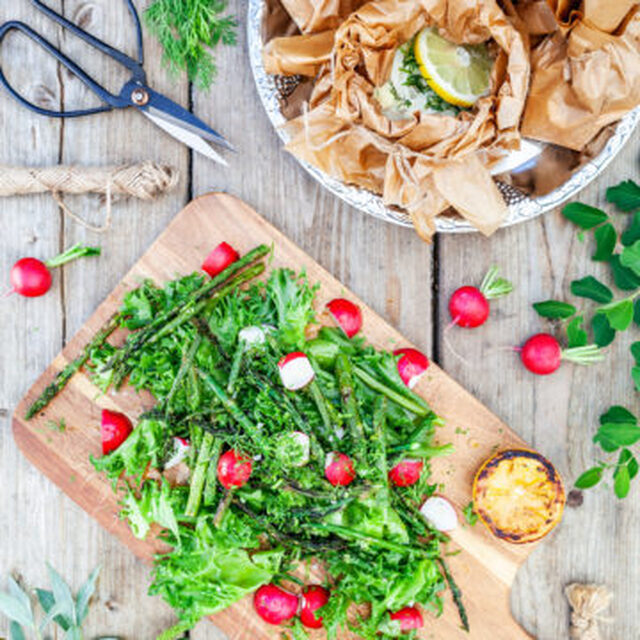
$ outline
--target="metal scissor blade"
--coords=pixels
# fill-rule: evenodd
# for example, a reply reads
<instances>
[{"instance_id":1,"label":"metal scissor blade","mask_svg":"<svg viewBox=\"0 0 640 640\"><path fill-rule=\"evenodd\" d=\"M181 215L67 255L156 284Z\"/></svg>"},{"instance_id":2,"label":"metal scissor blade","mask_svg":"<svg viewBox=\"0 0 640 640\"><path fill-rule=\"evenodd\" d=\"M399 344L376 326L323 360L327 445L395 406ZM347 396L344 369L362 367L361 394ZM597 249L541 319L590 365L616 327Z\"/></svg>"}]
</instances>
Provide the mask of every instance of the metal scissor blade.
<instances>
[{"instance_id":1,"label":"metal scissor blade","mask_svg":"<svg viewBox=\"0 0 640 640\"><path fill-rule=\"evenodd\" d=\"M154 115L161 118L198 136L213 143L233 151L233 146L220 134L190 112L168 98L146 87L145 89L149 96L149 101L146 105L138 107L144 112L150 111Z\"/></svg>"},{"instance_id":2,"label":"metal scissor blade","mask_svg":"<svg viewBox=\"0 0 640 640\"><path fill-rule=\"evenodd\" d=\"M188 130L183 126L174 124L162 117L156 115L149 110L141 112L159 127L197 152L225 166L228 166L227 161L214 150L207 141L200 136Z\"/></svg>"}]
</instances>

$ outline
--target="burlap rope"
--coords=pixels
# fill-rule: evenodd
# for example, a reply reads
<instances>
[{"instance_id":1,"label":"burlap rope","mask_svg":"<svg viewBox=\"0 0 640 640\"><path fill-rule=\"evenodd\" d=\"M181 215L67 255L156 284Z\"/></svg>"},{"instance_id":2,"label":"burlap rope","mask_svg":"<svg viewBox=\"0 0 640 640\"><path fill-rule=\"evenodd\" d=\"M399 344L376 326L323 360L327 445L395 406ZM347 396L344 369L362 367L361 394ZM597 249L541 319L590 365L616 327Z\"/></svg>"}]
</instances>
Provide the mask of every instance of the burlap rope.
<instances>
[{"instance_id":1,"label":"burlap rope","mask_svg":"<svg viewBox=\"0 0 640 640\"><path fill-rule=\"evenodd\" d=\"M574 583L565 587L565 593L572 610L571 617L570 638L577 640L600 640L601 636L598 627L598 622L604 622L608 620L598 615L609 606L613 596L607 587L599 585Z\"/></svg>"},{"instance_id":2,"label":"burlap rope","mask_svg":"<svg viewBox=\"0 0 640 640\"><path fill-rule=\"evenodd\" d=\"M113 197L118 195L129 196L144 200L153 200L175 188L179 180L179 171L171 166L161 165L149 161L142 163L111 167L56 166L44 168L35 168L4 166L0 165L0 196L10 196L50 192L62 210L70 217L83 226L95 232L105 232L111 224ZM62 198L63 194L84 194L87 193L103 194L105 198L105 223L101 226L94 226L73 213L65 204Z\"/></svg>"}]
</instances>

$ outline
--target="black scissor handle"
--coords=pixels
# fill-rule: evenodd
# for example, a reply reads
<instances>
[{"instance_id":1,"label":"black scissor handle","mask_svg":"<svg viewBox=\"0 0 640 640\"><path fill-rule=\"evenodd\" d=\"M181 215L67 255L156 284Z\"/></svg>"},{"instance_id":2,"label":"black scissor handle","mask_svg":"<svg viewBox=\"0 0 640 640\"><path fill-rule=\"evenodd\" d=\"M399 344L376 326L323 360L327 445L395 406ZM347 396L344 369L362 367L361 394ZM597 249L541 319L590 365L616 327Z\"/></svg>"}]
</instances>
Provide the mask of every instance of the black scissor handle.
<instances>
[{"instance_id":1,"label":"black scissor handle","mask_svg":"<svg viewBox=\"0 0 640 640\"><path fill-rule=\"evenodd\" d=\"M104 112L116 107L123 107L129 104L119 97L112 94L95 81L81 68L72 60L60 51L50 42L24 23L19 21L10 21L0 26L0 45L10 31L19 31L40 45L52 55L59 62L75 75L103 101L106 105L88 109L69 111L56 111L43 108L29 101L16 91L8 81L2 69L0 67L0 81L15 99L24 106L39 114L54 117L76 117Z\"/></svg>"}]
</instances>

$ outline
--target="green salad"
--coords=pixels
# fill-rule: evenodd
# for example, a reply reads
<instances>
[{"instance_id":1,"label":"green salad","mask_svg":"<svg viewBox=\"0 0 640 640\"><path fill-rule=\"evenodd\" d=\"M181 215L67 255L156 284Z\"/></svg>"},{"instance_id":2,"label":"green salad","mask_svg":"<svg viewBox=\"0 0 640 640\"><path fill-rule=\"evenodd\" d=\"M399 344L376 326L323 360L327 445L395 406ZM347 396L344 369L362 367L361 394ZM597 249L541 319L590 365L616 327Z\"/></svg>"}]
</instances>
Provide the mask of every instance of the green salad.
<instances>
[{"instance_id":1,"label":"green salad","mask_svg":"<svg viewBox=\"0 0 640 640\"><path fill-rule=\"evenodd\" d=\"M411 610L441 614L445 589L451 588L464 628L469 628L461 597L446 564L442 548L448 537L430 525L419 509L437 488L430 479L429 458L447 454L452 446L435 444L440 419L401 379L397 355L371 347L359 334L351 338L338 326L319 326L314 310L317 287L302 273L274 268L264 282L256 279L264 270L269 249L261 245L212 279L197 273L168 282L162 288L148 280L127 294L112 325L131 330L119 348L106 341L106 331L88 347L86 355L91 378L105 392L124 383L151 393L157 403L100 456L91 463L110 480L134 535L141 538L160 532L171 550L156 556L150 593L162 596L175 610L180 621L160 638L175 638L205 618L256 592L256 610L267 622L282 623L283 638L307 638L307 628L324 626L328 638L338 638L341 629L349 629L365 640L416 636L418 626ZM307 598L315 608L305 617L305 590L313 583L323 598ZM403 463L410 463L409 476L398 475ZM285 606L276 599L284 592ZM302 591L302 614L297 606Z\"/></svg>"}]
</instances>

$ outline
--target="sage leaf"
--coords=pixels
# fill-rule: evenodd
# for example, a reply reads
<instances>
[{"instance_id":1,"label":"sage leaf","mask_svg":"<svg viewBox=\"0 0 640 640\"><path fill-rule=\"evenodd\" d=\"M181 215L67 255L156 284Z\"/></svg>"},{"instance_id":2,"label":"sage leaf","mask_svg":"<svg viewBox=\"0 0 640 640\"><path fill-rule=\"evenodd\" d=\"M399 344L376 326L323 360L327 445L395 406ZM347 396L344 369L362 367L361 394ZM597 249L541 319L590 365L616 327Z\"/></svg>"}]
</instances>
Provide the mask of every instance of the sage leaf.
<instances>
[{"instance_id":1,"label":"sage leaf","mask_svg":"<svg viewBox=\"0 0 640 640\"><path fill-rule=\"evenodd\" d=\"M619 289L627 291L634 290L640 287L640 277L630 269L622 265L621 263L619 254L614 254L609 261L612 270L615 283Z\"/></svg>"},{"instance_id":2,"label":"sage leaf","mask_svg":"<svg viewBox=\"0 0 640 640\"><path fill-rule=\"evenodd\" d=\"M34 624L33 616L31 610L25 606L21 600L5 592L0 592L0 612L9 619L16 622L20 625L32 628Z\"/></svg>"},{"instance_id":3,"label":"sage leaf","mask_svg":"<svg viewBox=\"0 0 640 640\"><path fill-rule=\"evenodd\" d=\"M96 582L100 572L100 568L98 565L94 570L79 591L76 598L76 607L77 623L81 625L88 614L89 608L89 602L95 590Z\"/></svg>"},{"instance_id":4,"label":"sage leaf","mask_svg":"<svg viewBox=\"0 0 640 640\"><path fill-rule=\"evenodd\" d=\"M575 482L575 487L581 489L588 489L594 487L601 481L603 472L603 466L597 466L589 469L580 475Z\"/></svg>"},{"instance_id":5,"label":"sage leaf","mask_svg":"<svg viewBox=\"0 0 640 640\"><path fill-rule=\"evenodd\" d=\"M573 305L565 302L554 300L548 300L533 304L533 308L541 317L553 319L566 319L576 314L577 310Z\"/></svg>"},{"instance_id":6,"label":"sage leaf","mask_svg":"<svg viewBox=\"0 0 640 640\"><path fill-rule=\"evenodd\" d=\"M606 192L606 197L607 201L613 204L622 211L626 212L630 212L640 208L640 186L632 180L626 180L615 186L608 188Z\"/></svg>"},{"instance_id":7,"label":"sage leaf","mask_svg":"<svg viewBox=\"0 0 640 640\"><path fill-rule=\"evenodd\" d=\"M622 266L632 270L636 275L640 276L640 240L639 240L629 246L625 247L620 255L620 262Z\"/></svg>"},{"instance_id":8,"label":"sage leaf","mask_svg":"<svg viewBox=\"0 0 640 640\"><path fill-rule=\"evenodd\" d=\"M33 621L33 612L32 607L31 600L27 593L22 589L15 579L11 575L8 578L9 593L14 597L21 602L24 607L29 613Z\"/></svg>"},{"instance_id":9,"label":"sage leaf","mask_svg":"<svg viewBox=\"0 0 640 640\"><path fill-rule=\"evenodd\" d=\"M71 621L72 625L77 625L75 605L74 600L69 587L57 571L51 565L47 564L53 594L56 604L62 604L60 614Z\"/></svg>"},{"instance_id":10,"label":"sage leaf","mask_svg":"<svg viewBox=\"0 0 640 640\"><path fill-rule=\"evenodd\" d=\"M10 625L10 640L26 640L22 627L16 622L12 621Z\"/></svg>"},{"instance_id":11,"label":"sage leaf","mask_svg":"<svg viewBox=\"0 0 640 640\"><path fill-rule=\"evenodd\" d=\"M631 222L628 227L621 236L621 241L624 246L629 246L633 244L640 239L640 210L634 214Z\"/></svg>"},{"instance_id":12,"label":"sage leaf","mask_svg":"<svg viewBox=\"0 0 640 640\"><path fill-rule=\"evenodd\" d=\"M599 429L597 433L610 442L619 446L631 446L640 440L640 426L632 423L604 423Z\"/></svg>"},{"instance_id":13,"label":"sage leaf","mask_svg":"<svg viewBox=\"0 0 640 640\"><path fill-rule=\"evenodd\" d=\"M63 612L65 605L64 603L56 602L47 612L45 617L40 624L40 632L43 633L44 631L51 622L53 620Z\"/></svg>"},{"instance_id":14,"label":"sage leaf","mask_svg":"<svg viewBox=\"0 0 640 640\"><path fill-rule=\"evenodd\" d=\"M599 308L597 313L605 315L611 327L617 331L626 331L632 323L634 314L634 308L633 301L629 299L624 299L619 301Z\"/></svg>"},{"instance_id":15,"label":"sage leaf","mask_svg":"<svg viewBox=\"0 0 640 640\"><path fill-rule=\"evenodd\" d=\"M573 295L590 299L600 303L607 304L613 300L613 293L608 287L592 276L588 276L579 280L574 280L571 284L571 291Z\"/></svg>"},{"instance_id":16,"label":"sage leaf","mask_svg":"<svg viewBox=\"0 0 640 640\"><path fill-rule=\"evenodd\" d=\"M606 316L602 314L595 314L591 320L591 324L594 335L594 341L596 345L602 348L606 347L614 341L616 336L616 331L612 329Z\"/></svg>"},{"instance_id":17,"label":"sage leaf","mask_svg":"<svg viewBox=\"0 0 640 640\"><path fill-rule=\"evenodd\" d=\"M562 211L563 215L569 220L578 226L582 229L587 230L591 229L609 220L609 216L604 211L579 202L574 202L565 206Z\"/></svg>"},{"instance_id":18,"label":"sage leaf","mask_svg":"<svg viewBox=\"0 0 640 640\"><path fill-rule=\"evenodd\" d=\"M588 334L583 328L583 324L584 320L583 316L577 316L571 320L567 327L568 347L571 348L584 346L588 344Z\"/></svg>"},{"instance_id":19,"label":"sage leaf","mask_svg":"<svg viewBox=\"0 0 640 640\"><path fill-rule=\"evenodd\" d=\"M628 495L630 488L630 478L629 471L627 466L622 466L617 468L614 474L614 492L619 499L623 499Z\"/></svg>"},{"instance_id":20,"label":"sage leaf","mask_svg":"<svg viewBox=\"0 0 640 640\"><path fill-rule=\"evenodd\" d=\"M46 614L55 606L55 599L51 591L37 588L36 591L36 596ZM63 615L58 615L54 617L54 621L65 631L69 629L71 625L71 621Z\"/></svg>"},{"instance_id":21,"label":"sage leaf","mask_svg":"<svg viewBox=\"0 0 640 640\"><path fill-rule=\"evenodd\" d=\"M617 243L618 237L617 231L611 223L607 223L597 228L594 233L594 237L596 242L596 250L592 257L592 261L605 261L609 260L615 249Z\"/></svg>"}]
</instances>

